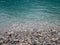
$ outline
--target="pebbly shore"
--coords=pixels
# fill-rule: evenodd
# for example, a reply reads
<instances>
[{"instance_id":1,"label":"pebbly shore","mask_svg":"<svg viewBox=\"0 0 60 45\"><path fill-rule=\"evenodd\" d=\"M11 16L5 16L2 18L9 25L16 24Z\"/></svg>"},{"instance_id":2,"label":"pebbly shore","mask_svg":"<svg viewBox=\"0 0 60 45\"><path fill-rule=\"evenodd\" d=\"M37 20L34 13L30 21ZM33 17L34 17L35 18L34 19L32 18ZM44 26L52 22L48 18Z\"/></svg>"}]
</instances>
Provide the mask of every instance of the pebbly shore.
<instances>
[{"instance_id":1,"label":"pebbly shore","mask_svg":"<svg viewBox=\"0 0 60 45\"><path fill-rule=\"evenodd\" d=\"M60 45L60 32L54 29L46 30L37 30L33 29L32 31L27 30L13 31L7 31L3 33L0 33L0 45Z\"/></svg>"}]
</instances>

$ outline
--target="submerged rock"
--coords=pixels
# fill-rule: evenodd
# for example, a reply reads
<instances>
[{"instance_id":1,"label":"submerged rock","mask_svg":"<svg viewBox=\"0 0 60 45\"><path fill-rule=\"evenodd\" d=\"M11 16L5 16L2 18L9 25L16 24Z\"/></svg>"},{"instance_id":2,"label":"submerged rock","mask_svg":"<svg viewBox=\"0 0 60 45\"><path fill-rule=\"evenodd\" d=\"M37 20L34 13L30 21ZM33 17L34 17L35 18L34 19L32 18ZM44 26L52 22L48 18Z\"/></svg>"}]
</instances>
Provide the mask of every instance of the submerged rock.
<instances>
[{"instance_id":1,"label":"submerged rock","mask_svg":"<svg viewBox=\"0 0 60 45\"><path fill-rule=\"evenodd\" d=\"M56 45L60 44L60 36L58 35L60 32L59 32L56 30L52 29L48 31L39 31L34 29L33 31L30 31L32 32L25 30L27 31L21 31L23 32L19 31L17 31L13 32L15 31L10 31L6 33L0 35L0 45ZM34 30L35 30L35 31L34 32ZM57 35L57 33L58 33L58 34Z\"/></svg>"},{"instance_id":2,"label":"submerged rock","mask_svg":"<svg viewBox=\"0 0 60 45\"><path fill-rule=\"evenodd\" d=\"M51 31L51 35L53 35L57 33L58 32L54 29L49 30Z\"/></svg>"},{"instance_id":3,"label":"submerged rock","mask_svg":"<svg viewBox=\"0 0 60 45\"><path fill-rule=\"evenodd\" d=\"M5 43L1 44L4 45L8 45Z\"/></svg>"},{"instance_id":4,"label":"submerged rock","mask_svg":"<svg viewBox=\"0 0 60 45\"><path fill-rule=\"evenodd\" d=\"M0 45L2 45L3 41L4 40L0 40Z\"/></svg>"},{"instance_id":5,"label":"submerged rock","mask_svg":"<svg viewBox=\"0 0 60 45\"><path fill-rule=\"evenodd\" d=\"M13 42L14 43L19 43L19 40L18 39L14 39Z\"/></svg>"}]
</instances>

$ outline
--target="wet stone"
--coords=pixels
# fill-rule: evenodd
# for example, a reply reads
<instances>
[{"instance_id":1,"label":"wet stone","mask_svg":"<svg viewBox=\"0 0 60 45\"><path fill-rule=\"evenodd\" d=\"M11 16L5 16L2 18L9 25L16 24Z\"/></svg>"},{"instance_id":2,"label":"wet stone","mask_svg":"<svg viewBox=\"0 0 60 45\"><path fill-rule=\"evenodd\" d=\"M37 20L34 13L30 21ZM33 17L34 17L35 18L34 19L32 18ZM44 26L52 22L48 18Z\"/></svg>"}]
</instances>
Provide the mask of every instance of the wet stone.
<instances>
[{"instance_id":1,"label":"wet stone","mask_svg":"<svg viewBox=\"0 0 60 45\"><path fill-rule=\"evenodd\" d=\"M17 39L12 40L15 42L19 42L19 40Z\"/></svg>"},{"instance_id":2,"label":"wet stone","mask_svg":"<svg viewBox=\"0 0 60 45\"><path fill-rule=\"evenodd\" d=\"M3 36L1 33L0 38L0 45L56 45L60 44L60 36L56 36L57 34L58 33L60 33L60 32L59 32L58 31L53 29L49 31L41 31L41 32L37 30L35 31L34 32L35 29L32 31L31 32L26 30L27 31L21 31L23 32L19 31L13 32L15 31L10 31L8 32L3 34Z\"/></svg>"},{"instance_id":3,"label":"wet stone","mask_svg":"<svg viewBox=\"0 0 60 45\"><path fill-rule=\"evenodd\" d=\"M5 43L1 44L4 45L8 45Z\"/></svg>"},{"instance_id":4,"label":"wet stone","mask_svg":"<svg viewBox=\"0 0 60 45\"><path fill-rule=\"evenodd\" d=\"M31 42L32 44L33 45L37 45L37 43L33 38Z\"/></svg>"},{"instance_id":5,"label":"wet stone","mask_svg":"<svg viewBox=\"0 0 60 45\"><path fill-rule=\"evenodd\" d=\"M0 40L0 45L2 45L3 41L4 40Z\"/></svg>"}]
</instances>

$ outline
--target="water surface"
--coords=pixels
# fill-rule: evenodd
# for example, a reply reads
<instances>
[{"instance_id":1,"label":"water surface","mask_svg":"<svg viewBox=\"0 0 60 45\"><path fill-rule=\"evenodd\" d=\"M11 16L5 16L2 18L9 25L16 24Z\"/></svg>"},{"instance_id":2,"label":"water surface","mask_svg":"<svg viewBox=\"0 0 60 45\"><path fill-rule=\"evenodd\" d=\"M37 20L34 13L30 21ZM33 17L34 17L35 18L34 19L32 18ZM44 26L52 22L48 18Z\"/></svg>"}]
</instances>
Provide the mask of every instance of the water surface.
<instances>
[{"instance_id":1,"label":"water surface","mask_svg":"<svg viewBox=\"0 0 60 45\"><path fill-rule=\"evenodd\" d=\"M55 24L60 25L60 0L0 0L0 28L5 27L6 27L11 24L18 23L18 24L23 23L28 23L26 22L30 23L34 23L32 24L36 23L49 24Z\"/></svg>"}]
</instances>

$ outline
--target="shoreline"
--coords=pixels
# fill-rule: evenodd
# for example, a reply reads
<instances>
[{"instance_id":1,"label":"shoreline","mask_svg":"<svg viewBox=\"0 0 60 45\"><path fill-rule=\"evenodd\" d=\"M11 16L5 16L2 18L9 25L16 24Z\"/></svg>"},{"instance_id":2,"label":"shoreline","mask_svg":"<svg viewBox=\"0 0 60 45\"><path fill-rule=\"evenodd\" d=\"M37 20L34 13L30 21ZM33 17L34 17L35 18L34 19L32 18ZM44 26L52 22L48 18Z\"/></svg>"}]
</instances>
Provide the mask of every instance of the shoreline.
<instances>
[{"instance_id":1,"label":"shoreline","mask_svg":"<svg viewBox=\"0 0 60 45\"><path fill-rule=\"evenodd\" d=\"M41 23L37 22L39 23L34 22L36 23L29 22L31 23L27 22L29 23L12 23L8 25L4 25L0 26L0 30L1 32L10 31L15 31L19 30L17 31L24 30L33 30L35 28L37 30L46 30L53 29L53 28L57 30L60 30L60 25L55 25L57 24L51 23L52 24L45 22L47 23Z\"/></svg>"}]
</instances>

